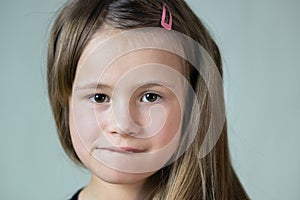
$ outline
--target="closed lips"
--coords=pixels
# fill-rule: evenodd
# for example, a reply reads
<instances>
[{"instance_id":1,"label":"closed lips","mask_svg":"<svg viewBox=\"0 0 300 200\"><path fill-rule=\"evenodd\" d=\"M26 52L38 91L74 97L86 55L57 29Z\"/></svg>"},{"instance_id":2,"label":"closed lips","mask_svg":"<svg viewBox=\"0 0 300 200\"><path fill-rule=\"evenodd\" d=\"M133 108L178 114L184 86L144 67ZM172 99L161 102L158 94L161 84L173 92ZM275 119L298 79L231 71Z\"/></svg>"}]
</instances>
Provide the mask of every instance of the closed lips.
<instances>
[{"instance_id":1,"label":"closed lips","mask_svg":"<svg viewBox=\"0 0 300 200\"><path fill-rule=\"evenodd\" d=\"M146 151L143 149L136 148L132 147L107 147L105 148L95 148L101 150L105 150L114 152L125 153L142 153Z\"/></svg>"}]
</instances>

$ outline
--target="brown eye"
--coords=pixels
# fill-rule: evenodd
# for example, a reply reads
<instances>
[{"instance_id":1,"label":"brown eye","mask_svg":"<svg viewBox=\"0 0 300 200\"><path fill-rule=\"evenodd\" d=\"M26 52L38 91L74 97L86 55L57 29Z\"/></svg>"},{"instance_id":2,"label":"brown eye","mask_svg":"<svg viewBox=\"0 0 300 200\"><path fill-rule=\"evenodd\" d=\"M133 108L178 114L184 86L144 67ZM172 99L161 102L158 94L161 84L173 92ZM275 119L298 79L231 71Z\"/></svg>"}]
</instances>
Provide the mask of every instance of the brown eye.
<instances>
[{"instance_id":1,"label":"brown eye","mask_svg":"<svg viewBox=\"0 0 300 200\"><path fill-rule=\"evenodd\" d=\"M110 101L108 100L110 100L108 96L104 94L97 94L93 95L90 99L95 103L105 103Z\"/></svg>"},{"instance_id":2,"label":"brown eye","mask_svg":"<svg viewBox=\"0 0 300 200\"><path fill-rule=\"evenodd\" d=\"M142 102L153 103L154 103L158 102L161 98L161 96L157 94L153 93L147 93L143 95L141 99Z\"/></svg>"}]
</instances>

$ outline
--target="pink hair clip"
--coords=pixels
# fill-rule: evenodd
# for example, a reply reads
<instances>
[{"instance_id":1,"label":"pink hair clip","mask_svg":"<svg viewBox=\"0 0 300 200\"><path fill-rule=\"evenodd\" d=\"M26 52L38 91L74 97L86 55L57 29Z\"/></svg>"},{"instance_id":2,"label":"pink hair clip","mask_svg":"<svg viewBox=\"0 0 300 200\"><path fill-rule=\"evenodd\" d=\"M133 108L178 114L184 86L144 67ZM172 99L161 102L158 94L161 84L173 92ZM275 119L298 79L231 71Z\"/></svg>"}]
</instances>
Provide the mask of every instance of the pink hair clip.
<instances>
[{"instance_id":1,"label":"pink hair clip","mask_svg":"<svg viewBox=\"0 0 300 200\"><path fill-rule=\"evenodd\" d=\"M170 11L165 3L163 3L162 17L161 20L161 26L168 30L171 30L172 28L172 15ZM168 10L169 14L169 23L166 23L166 10Z\"/></svg>"}]
</instances>

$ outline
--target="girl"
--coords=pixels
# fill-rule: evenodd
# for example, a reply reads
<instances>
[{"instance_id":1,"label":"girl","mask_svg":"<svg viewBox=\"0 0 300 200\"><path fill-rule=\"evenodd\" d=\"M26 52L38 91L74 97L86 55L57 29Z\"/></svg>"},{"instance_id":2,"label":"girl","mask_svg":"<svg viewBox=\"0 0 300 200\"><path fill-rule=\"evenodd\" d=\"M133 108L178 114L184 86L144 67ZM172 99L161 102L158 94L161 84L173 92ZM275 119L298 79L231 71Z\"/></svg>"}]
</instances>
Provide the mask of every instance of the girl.
<instances>
[{"instance_id":1,"label":"girl","mask_svg":"<svg viewBox=\"0 0 300 200\"><path fill-rule=\"evenodd\" d=\"M222 66L220 54L217 46L201 22L184 1L180 0L74 0L67 3L61 11L52 28L48 54L48 66L47 73L49 97L60 140L67 154L74 162L89 169L92 174L90 183L71 198L80 200L107 199L165 199L169 200L216 199L249 199L233 169L229 157L222 85Z\"/></svg>"}]
</instances>

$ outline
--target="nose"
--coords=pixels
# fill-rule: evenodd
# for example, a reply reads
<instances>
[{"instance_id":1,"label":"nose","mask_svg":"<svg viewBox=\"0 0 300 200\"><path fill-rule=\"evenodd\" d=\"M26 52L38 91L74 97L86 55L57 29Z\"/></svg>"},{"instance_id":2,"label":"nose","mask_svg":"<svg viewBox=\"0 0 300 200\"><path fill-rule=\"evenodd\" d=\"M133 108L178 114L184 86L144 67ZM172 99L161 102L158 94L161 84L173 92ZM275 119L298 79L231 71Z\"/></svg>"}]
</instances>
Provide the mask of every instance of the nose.
<instances>
[{"instance_id":1,"label":"nose","mask_svg":"<svg viewBox=\"0 0 300 200\"><path fill-rule=\"evenodd\" d=\"M107 127L107 132L115 134L136 135L141 131L141 127L137 124L135 122L133 118L134 116L131 115L130 108L131 107L129 101L123 100L121 101L117 101L113 102L107 112L106 119L107 117L105 124L106 123L105 127Z\"/></svg>"}]
</instances>

